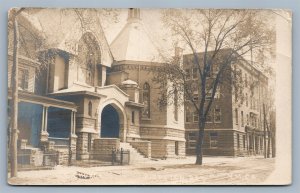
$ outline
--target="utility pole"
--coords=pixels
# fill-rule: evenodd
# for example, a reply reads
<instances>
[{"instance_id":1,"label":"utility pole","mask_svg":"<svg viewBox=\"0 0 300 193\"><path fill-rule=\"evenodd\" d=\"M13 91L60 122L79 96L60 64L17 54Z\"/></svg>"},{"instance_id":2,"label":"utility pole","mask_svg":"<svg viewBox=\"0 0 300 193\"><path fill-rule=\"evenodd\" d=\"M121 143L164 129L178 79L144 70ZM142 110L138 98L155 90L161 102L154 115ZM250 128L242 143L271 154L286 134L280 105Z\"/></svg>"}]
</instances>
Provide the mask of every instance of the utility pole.
<instances>
[{"instance_id":1,"label":"utility pole","mask_svg":"<svg viewBox=\"0 0 300 193\"><path fill-rule=\"evenodd\" d=\"M11 173L11 177L17 177L17 169L18 171L17 165L18 161L17 160L17 151L18 129L18 65L19 43L19 31L18 27L17 16L22 12L24 8L22 8L17 11L13 13L12 17L13 27L13 58L12 73L11 78L12 98L11 119L11 124L10 122L11 127L10 138L11 136L10 145L10 159Z\"/></svg>"}]
</instances>

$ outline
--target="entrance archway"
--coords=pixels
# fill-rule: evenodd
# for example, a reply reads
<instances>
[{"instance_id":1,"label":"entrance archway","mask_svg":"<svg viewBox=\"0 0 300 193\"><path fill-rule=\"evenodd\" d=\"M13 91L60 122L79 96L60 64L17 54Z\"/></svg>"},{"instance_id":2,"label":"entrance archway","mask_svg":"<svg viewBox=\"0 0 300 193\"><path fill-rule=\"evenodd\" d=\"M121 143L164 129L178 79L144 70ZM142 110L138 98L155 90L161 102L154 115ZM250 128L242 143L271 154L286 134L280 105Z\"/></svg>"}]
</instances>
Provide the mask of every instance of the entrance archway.
<instances>
[{"instance_id":1,"label":"entrance archway","mask_svg":"<svg viewBox=\"0 0 300 193\"><path fill-rule=\"evenodd\" d=\"M120 116L117 110L111 105L108 105L104 107L104 108L101 115L101 137L104 138L119 138L120 134Z\"/></svg>"}]
</instances>

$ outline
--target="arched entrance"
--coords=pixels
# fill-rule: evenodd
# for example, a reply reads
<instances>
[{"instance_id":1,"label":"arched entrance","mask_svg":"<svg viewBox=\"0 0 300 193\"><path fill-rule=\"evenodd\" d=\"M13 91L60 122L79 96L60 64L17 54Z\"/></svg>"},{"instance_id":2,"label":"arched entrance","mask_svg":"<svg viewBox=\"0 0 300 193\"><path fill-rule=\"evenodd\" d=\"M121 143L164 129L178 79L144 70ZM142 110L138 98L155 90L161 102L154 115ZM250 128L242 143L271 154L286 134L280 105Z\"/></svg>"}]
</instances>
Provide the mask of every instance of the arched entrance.
<instances>
[{"instance_id":1,"label":"arched entrance","mask_svg":"<svg viewBox=\"0 0 300 193\"><path fill-rule=\"evenodd\" d=\"M113 106L109 104L110 105L105 106L102 112L101 117L101 132L100 136L103 138L119 138L120 136L120 116L118 112Z\"/></svg>"}]
</instances>

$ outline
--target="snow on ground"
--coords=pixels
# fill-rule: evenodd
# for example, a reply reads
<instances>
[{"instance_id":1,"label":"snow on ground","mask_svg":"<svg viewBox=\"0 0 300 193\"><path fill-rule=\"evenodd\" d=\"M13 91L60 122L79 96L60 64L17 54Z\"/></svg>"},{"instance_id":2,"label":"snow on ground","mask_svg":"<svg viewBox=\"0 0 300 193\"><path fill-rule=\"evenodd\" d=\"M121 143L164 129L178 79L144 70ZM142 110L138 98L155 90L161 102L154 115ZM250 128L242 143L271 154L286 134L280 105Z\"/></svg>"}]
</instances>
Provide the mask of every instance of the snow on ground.
<instances>
[{"instance_id":1,"label":"snow on ground","mask_svg":"<svg viewBox=\"0 0 300 193\"><path fill-rule=\"evenodd\" d=\"M203 166L195 165L195 157L185 157L187 158L151 161L123 166L113 166L91 167L87 168L72 166L57 166L52 170L24 171L18 173L18 177L8 179L8 183L14 185L219 185L224 184L228 185L245 184L263 184L274 169L274 164L275 160L271 158L265 159L258 157L240 157L236 158L228 157L204 157ZM88 179L77 178L78 174L85 174L92 178Z\"/></svg>"}]
</instances>

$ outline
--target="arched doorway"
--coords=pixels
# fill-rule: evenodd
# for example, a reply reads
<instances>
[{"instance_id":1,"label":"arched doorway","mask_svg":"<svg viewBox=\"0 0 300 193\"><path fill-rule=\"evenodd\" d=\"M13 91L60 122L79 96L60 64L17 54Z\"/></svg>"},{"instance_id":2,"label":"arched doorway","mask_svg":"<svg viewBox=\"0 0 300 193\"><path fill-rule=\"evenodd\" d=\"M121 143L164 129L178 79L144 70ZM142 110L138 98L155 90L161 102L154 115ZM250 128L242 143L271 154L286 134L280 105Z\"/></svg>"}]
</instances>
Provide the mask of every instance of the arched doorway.
<instances>
[{"instance_id":1,"label":"arched doorway","mask_svg":"<svg viewBox=\"0 0 300 193\"><path fill-rule=\"evenodd\" d=\"M101 137L104 138L119 138L120 134L120 119L118 111L111 105L108 105L104 107L104 108L101 115Z\"/></svg>"}]
</instances>

